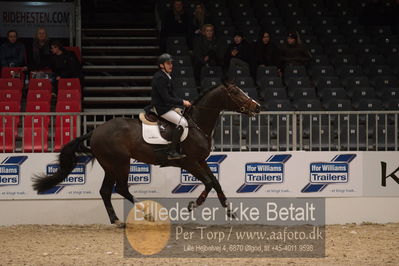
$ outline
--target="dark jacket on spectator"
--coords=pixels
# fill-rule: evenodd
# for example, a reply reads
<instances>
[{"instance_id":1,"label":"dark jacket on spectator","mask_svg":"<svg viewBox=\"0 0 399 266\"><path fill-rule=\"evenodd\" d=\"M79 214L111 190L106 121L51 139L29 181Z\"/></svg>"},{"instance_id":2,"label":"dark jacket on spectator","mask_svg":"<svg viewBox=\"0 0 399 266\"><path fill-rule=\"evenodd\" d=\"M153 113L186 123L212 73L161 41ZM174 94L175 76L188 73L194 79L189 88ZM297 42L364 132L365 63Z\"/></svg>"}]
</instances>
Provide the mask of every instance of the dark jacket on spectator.
<instances>
[{"instance_id":1,"label":"dark jacket on spectator","mask_svg":"<svg viewBox=\"0 0 399 266\"><path fill-rule=\"evenodd\" d=\"M287 44L283 45L280 52L281 55L281 59L283 66L288 65L304 65L311 60L311 56L305 47L301 44L296 44L292 45Z\"/></svg>"},{"instance_id":2,"label":"dark jacket on spectator","mask_svg":"<svg viewBox=\"0 0 399 266\"><path fill-rule=\"evenodd\" d=\"M0 46L0 56L1 66L10 66L10 64L16 67L25 66L25 48L24 44L20 43L21 42L11 43L7 41Z\"/></svg>"},{"instance_id":3,"label":"dark jacket on spectator","mask_svg":"<svg viewBox=\"0 0 399 266\"><path fill-rule=\"evenodd\" d=\"M38 41L34 40L32 46L32 53L30 65L30 69L33 70L38 70L48 68L51 66L51 58L52 56L50 50L50 42L48 41L42 46L39 45Z\"/></svg>"},{"instance_id":4,"label":"dark jacket on spectator","mask_svg":"<svg viewBox=\"0 0 399 266\"><path fill-rule=\"evenodd\" d=\"M251 48L249 43L244 39L243 39L240 44L237 45L234 41L229 45L227 49L225 58L227 61L227 65L228 65L232 57L231 52L235 49L239 50L238 51L238 52L234 58L240 59L248 63L249 65L251 62Z\"/></svg>"},{"instance_id":5,"label":"dark jacket on spectator","mask_svg":"<svg viewBox=\"0 0 399 266\"><path fill-rule=\"evenodd\" d=\"M189 38L191 37L193 33L192 18L187 12L185 12L181 14L175 14L172 10L168 12L167 12L162 23L162 30L165 36L169 37L172 36L181 36Z\"/></svg>"},{"instance_id":6,"label":"dark jacket on spectator","mask_svg":"<svg viewBox=\"0 0 399 266\"><path fill-rule=\"evenodd\" d=\"M224 53L225 48L222 42L215 38L211 40L209 40L204 36L200 36L195 40L194 45L194 52L193 50L194 58L195 62L201 64L209 63L209 65L223 65L223 61ZM207 55L209 57L209 61L205 63L204 59Z\"/></svg>"},{"instance_id":7,"label":"dark jacket on spectator","mask_svg":"<svg viewBox=\"0 0 399 266\"><path fill-rule=\"evenodd\" d=\"M55 77L68 78L81 78L82 73L81 72L81 67L80 63L73 52L63 50L63 53L60 55L52 55L51 60L51 68L54 73Z\"/></svg>"},{"instance_id":8,"label":"dark jacket on spectator","mask_svg":"<svg viewBox=\"0 0 399 266\"><path fill-rule=\"evenodd\" d=\"M256 44L256 49L255 53L256 57L256 64L259 65L272 66L276 66L280 65L279 58L279 51L275 45L271 41L267 44L266 45L261 41L263 40L259 40Z\"/></svg>"}]
</instances>

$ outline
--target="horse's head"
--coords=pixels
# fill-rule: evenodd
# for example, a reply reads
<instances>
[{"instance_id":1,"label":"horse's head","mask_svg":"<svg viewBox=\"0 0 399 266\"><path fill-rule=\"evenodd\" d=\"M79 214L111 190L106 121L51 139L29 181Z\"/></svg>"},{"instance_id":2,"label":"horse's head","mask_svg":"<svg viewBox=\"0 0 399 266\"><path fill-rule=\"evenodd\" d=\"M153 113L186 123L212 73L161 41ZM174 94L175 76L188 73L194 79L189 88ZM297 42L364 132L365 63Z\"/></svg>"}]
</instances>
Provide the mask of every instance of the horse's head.
<instances>
[{"instance_id":1,"label":"horse's head","mask_svg":"<svg viewBox=\"0 0 399 266\"><path fill-rule=\"evenodd\" d=\"M225 82L224 85L224 90L226 93L228 97L226 98L227 100L227 106L226 108L230 111L236 111L240 113L246 114L249 116L253 116L258 113L260 112L260 104L254 100L250 97L243 91L237 86L236 86L234 82Z\"/></svg>"}]
</instances>

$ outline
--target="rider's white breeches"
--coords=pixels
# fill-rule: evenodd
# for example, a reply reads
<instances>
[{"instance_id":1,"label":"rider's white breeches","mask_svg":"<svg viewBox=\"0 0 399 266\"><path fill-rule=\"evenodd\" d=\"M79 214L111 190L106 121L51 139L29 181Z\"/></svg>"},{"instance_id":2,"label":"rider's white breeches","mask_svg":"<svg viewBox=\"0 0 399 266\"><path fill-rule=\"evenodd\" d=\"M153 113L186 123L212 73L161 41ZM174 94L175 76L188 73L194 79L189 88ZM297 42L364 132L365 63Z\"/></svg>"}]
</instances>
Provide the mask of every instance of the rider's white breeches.
<instances>
[{"instance_id":1,"label":"rider's white breeches","mask_svg":"<svg viewBox=\"0 0 399 266\"><path fill-rule=\"evenodd\" d=\"M184 128L188 126L188 123L186 119L175 111L173 110L171 110L166 113L160 116L163 118L179 126L179 125L183 127Z\"/></svg>"}]
</instances>

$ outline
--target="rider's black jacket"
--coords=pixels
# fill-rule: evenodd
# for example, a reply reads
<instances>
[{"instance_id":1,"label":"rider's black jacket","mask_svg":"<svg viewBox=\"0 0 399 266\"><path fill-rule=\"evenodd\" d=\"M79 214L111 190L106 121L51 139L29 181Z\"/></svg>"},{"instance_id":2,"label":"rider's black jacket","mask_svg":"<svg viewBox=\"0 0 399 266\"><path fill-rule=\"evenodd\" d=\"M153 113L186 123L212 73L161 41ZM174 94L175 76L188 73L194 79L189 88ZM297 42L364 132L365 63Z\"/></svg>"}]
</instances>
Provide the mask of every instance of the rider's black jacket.
<instances>
[{"instance_id":1,"label":"rider's black jacket","mask_svg":"<svg viewBox=\"0 0 399 266\"><path fill-rule=\"evenodd\" d=\"M172 83L172 80L168 77L166 73L160 70L153 75L152 84L151 105L155 107L158 115L162 115L175 107L179 107L183 106L183 100L179 98L175 95Z\"/></svg>"}]
</instances>

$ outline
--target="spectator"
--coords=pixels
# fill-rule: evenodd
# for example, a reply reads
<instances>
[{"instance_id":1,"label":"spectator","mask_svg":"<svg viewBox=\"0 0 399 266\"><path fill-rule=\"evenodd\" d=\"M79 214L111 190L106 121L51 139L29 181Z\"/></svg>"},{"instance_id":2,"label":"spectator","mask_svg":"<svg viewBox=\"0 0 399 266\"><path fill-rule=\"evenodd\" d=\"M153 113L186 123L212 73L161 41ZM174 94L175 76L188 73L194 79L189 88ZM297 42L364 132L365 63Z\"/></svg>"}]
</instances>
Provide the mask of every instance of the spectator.
<instances>
[{"instance_id":1,"label":"spectator","mask_svg":"<svg viewBox=\"0 0 399 266\"><path fill-rule=\"evenodd\" d=\"M47 32L45 28L40 26L37 30L32 46L32 53L30 65L30 69L33 70L39 70L49 68L51 63L50 42L48 38Z\"/></svg>"},{"instance_id":2,"label":"spectator","mask_svg":"<svg viewBox=\"0 0 399 266\"><path fill-rule=\"evenodd\" d=\"M50 47L52 55L51 60L51 68L54 73L55 80L59 80L61 78L82 78L81 67L80 63L73 52L65 50L61 42L57 41L52 42Z\"/></svg>"},{"instance_id":3,"label":"spectator","mask_svg":"<svg viewBox=\"0 0 399 266\"><path fill-rule=\"evenodd\" d=\"M244 37L243 33L239 32L235 32L233 39L233 42L228 46L225 57L226 63L230 69L234 66L237 66L250 69L249 67L251 62L251 49L249 44Z\"/></svg>"},{"instance_id":4,"label":"spectator","mask_svg":"<svg viewBox=\"0 0 399 266\"><path fill-rule=\"evenodd\" d=\"M204 5L202 2L200 2L195 5L195 9L193 15L193 23L194 33L197 35L201 35L203 26L206 24L213 24L211 16L208 14Z\"/></svg>"},{"instance_id":5,"label":"spectator","mask_svg":"<svg viewBox=\"0 0 399 266\"><path fill-rule=\"evenodd\" d=\"M8 40L0 46L0 58L1 66L12 67L17 67L26 66L25 61L26 55L25 48L24 44L23 44L18 41L17 32L14 30L9 30L7 34L7 36Z\"/></svg>"},{"instance_id":6,"label":"spectator","mask_svg":"<svg viewBox=\"0 0 399 266\"><path fill-rule=\"evenodd\" d=\"M280 65L279 60L279 52L277 48L271 40L270 34L268 32L264 31L261 36L261 38L257 41L255 55L256 53L256 65L259 66L278 66Z\"/></svg>"},{"instance_id":7,"label":"spectator","mask_svg":"<svg viewBox=\"0 0 399 266\"><path fill-rule=\"evenodd\" d=\"M187 42L189 47L192 48L193 29L191 16L184 10L183 1L181 0L174 0L172 9L168 12L166 14L164 18L162 23L161 38L161 44L165 49L166 39L169 37L186 37Z\"/></svg>"},{"instance_id":8,"label":"spectator","mask_svg":"<svg viewBox=\"0 0 399 266\"><path fill-rule=\"evenodd\" d=\"M223 44L220 40L216 38L214 28L214 26L210 24L204 24L202 28L202 35L195 41L194 46L194 71L196 80L199 82L201 69L204 65L213 66L222 66L224 61L223 57L225 48Z\"/></svg>"},{"instance_id":9,"label":"spectator","mask_svg":"<svg viewBox=\"0 0 399 266\"><path fill-rule=\"evenodd\" d=\"M311 59L311 55L298 39L298 36L296 32L290 32L287 37L287 42L282 48L280 53L281 55L281 60L282 62L280 68L284 67L288 65L306 65Z\"/></svg>"}]
</instances>

